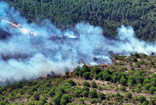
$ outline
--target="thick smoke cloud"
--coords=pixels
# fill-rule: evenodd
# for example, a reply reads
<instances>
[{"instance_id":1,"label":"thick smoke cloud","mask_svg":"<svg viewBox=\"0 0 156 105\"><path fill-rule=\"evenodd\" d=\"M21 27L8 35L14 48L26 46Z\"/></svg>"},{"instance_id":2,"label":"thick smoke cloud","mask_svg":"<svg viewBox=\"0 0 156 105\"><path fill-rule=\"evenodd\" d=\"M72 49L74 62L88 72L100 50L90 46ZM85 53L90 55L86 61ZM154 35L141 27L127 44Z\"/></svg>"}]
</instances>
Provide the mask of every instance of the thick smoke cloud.
<instances>
[{"instance_id":1,"label":"thick smoke cloud","mask_svg":"<svg viewBox=\"0 0 156 105\"><path fill-rule=\"evenodd\" d=\"M0 13L0 29L4 30L12 35L5 40L0 40L0 57L1 55L0 62L0 81L6 80L8 78L12 78L16 80L19 80L23 78L27 78L28 79L33 77L35 78L40 76L44 76L49 73L53 72L55 73L59 73L63 74L66 70L73 69L77 66L82 64L82 62L86 62L87 64L96 65L101 64L102 61L107 64L111 62L111 56L108 52L113 51L114 54L123 53L127 55L130 53L138 52L139 53L144 53L148 54L152 52L156 52L155 45L149 44L143 41L141 41L135 38L135 35L132 27L130 26L127 27L123 26L117 29L118 34L115 40L113 39L108 39L103 36L103 31L100 27L96 27L87 23L82 22L78 24L72 29L68 29L64 31L61 31L58 29L47 20L45 20L39 24L32 23L28 24L25 18L22 17L19 12L12 7L10 9L9 5L4 2L0 2L0 8L1 6ZM3 19L17 24L21 24L23 30L19 30L18 28L14 28L7 23L1 21ZM30 33L23 29L31 30L31 32L35 32L38 36L32 37ZM58 35L58 38L50 38L51 35ZM66 35L67 37L63 39L62 35ZM94 59L96 56L97 60Z\"/></svg>"}]
</instances>

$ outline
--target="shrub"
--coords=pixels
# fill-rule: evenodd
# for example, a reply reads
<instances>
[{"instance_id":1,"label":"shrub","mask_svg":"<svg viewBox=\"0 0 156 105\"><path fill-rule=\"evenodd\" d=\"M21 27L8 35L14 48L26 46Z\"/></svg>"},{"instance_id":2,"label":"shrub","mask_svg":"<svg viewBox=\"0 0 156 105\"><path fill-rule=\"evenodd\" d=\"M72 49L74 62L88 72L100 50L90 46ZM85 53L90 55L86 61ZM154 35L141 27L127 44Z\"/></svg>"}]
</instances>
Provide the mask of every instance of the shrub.
<instances>
[{"instance_id":1,"label":"shrub","mask_svg":"<svg viewBox=\"0 0 156 105\"><path fill-rule=\"evenodd\" d=\"M149 88L149 91L152 95L155 90L154 86L152 86Z\"/></svg>"},{"instance_id":2,"label":"shrub","mask_svg":"<svg viewBox=\"0 0 156 105\"><path fill-rule=\"evenodd\" d=\"M88 91L90 90L88 86L84 86L82 89L82 93L84 91L90 92Z\"/></svg>"},{"instance_id":3,"label":"shrub","mask_svg":"<svg viewBox=\"0 0 156 105\"><path fill-rule=\"evenodd\" d=\"M119 91L118 90L117 86L116 88L114 88L115 91Z\"/></svg>"},{"instance_id":4,"label":"shrub","mask_svg":"<svg viewBox=\"0 0 156 105\"><path fill-rule=\"evenodd\" d=\"M130 87L134 85L134 81L133 80L129 80L128 83L128 87Z\"/></svg>"},{"instance_id":5,"label":"shrub","mask_svg":"<svg viewBox=\"0 0 156 105\"><path fill-rule=\"evenodd\" d=\"M89 68L85 65L84 64L81 70L79 70L79 74L82 78L84 72L90 72Z\"/></svg>"},{"instance_id":6,"label":"shrub","mask_svg":"<svg viewBox=\"0 0 156 105\"><path fill-rule=\"evenodd\" d=\"M22 86L23 85L19 82L18 81L15 85L16 88L21 88Z\"/></svg>"},{"instance_id":7,"label":"shrub","mask_svg":"<svg viewBox=\"0 0 156 105\"><path fill-rule=\"evenodd\" d=\"M19 89L18 93L19 92L21 95L25 92L24 91L23 89Z\"/></svg>"},{"instance_id":8,"label":"shrub","mask_svg":"<svg viewBox=\"0 0 156 105\"><path fill-rule=\"evenodd\" d=\"M133 57L132 61L134 62L138 62L137 58L135 57Z\"/></svg>"},{"instance_id":9,"label":"shrub","mask_svg":"<svg viewBox=\"0 0 156 105\"><path fill-rule=\"evenodd\" d=\"M146 97L142 95L141 94L138 98L138 99L142 104L145 100L146 102Z\"/></svg>"},{"instance_id":10,"label":"shrub","mask_svg":"<svg viewBox=\"0 0 156 105\"><path fill-rule=\"evenodd\" d=\"M120 84L122 85L126 85L127 82L125 78L124 77L123 75L120 79Z\"/></svg>"},{"instance_id":11,"label":"shrub","mask_svg":"<svg viewBox=\"0 0 156 105\"><path fill-rule=\"evenodd\" d=\"M100 72L101 72L100 68L96 66L94 67L93 67L92 71L93 71L98 74Z\"/></svg>"},{"instance_id":12,"label":"shrub","mask_svg":"<svg viewBox=\"0 0 156 105\"><path fill-rule=\"evenodd\" d=\"M142 72L141 71L137 71L135 75L137 78L137 76L141 76L142 74Z\"/></svg>"},{"instance_id":13,"label":"shrub","mask_svg":"<svg viewBox=\"0 0 156 105\"><path fill-rule=\"evenodd\" d=\"M92 100L91 98L91 103L93 104L97 103L97 101L94 97Z\"/></svg>"},{"instance_id":14,"label":"shrub","mask_svg":"<svg viewBox=\"0 0 156 105\"><path fill-rule=\"evenodd\" d=\"M94 73L94 77L97 81L98 77L97 73Z\"/></svg>"},{"instance_id":15,"label":"shrub","mask_svg":"<svg viewBox=\"0 0 156 105\"><path fill-rule=\"evenodd\" d=\"M20 103L17 105L24 105L24 103Z\"/></svg>"},{"instance_id":16,"label":"shrub","mask_svg":"<svg viewBox=\"0 0 156 105\"><path fill-rule=\"evenodd\" d=\"M89 92L85 90L85 91L82 92L82 94L84 97L88 97L88 94Z\"/></svg>"},{"instance_id":17,"label":"shrub","mask_svg":"<svg viewBox=\"0 0 156 105\"><path fill-rule=\"evenodd\" d=\"M152 86L156 86L156 85L155 81L151 81L153 82L150 82L151 87Z\"/></svg>"},{"instance_id":18,"label":"shrub","mask_svg":"<svg viewBox=\"0 0 156 105\"><path fill-rule=\"evenodd\" d=\"M52 84L50 80L48 80L45 84L46 87L50 87Z\"/></svg>"},{"instance_id":19,"label":"shrub","mask_svg":"<svg viewBox=\"0 0 156 105\"><path fill-rule=\"evenodd\" d=\"M59 91L55 94L60 98L61 98L63 94L61 91Z\"/></svg>"},{"instance_id":20,"label":"shrub","mask_svg":"<svg viewBox=\"0 0 156 105\"><path fill-rule=\"evenodd\" d=\"M79 101L79 104L84 104L84 100L85 99L81 98L77 101Z\"/></svg>"},{"instance_id":21,"label":"shrub","mask_svg":"<svg viewBox=\"0 0 156 105\"><path fill-rule=\"evenodd\" d=\"M97 98L97 93L96 89L92 89L89 93L89 96L92 98Z\"/></svg>"},{"instance_id":22,"label":"shrub","mask_svg":"<svg viewBox=\"0 0 156 105\"><path fill-rule=\"evenodd\" d=\"M145 79L143 82L143 84L149 83L151 81L149 79Z\"/></svg>"},{"instance_id":23,"label":"shrub","mask_svg":"<svg viewBox=\"0 0 156 105\"><path fill-rule=\"evenodd\" d=\"M33 95L33 96L35 100L39 100L39 94L36 90Z\"/></svg>"},{"instance_id":24,"label":"shrub","mask_svg":"<svg viewBox=\"0 0 156 105\"><path fill-rule=\"evenodd\" d=\"M47 105L51 105L53 104L49 101L48 100Z\"/></svg>"},{"instance_id":25,"label":"shrub","mask_svg":"<svg viewBox=\"0 0 156 105\"><path fill-rule=\"evenodd\" d=\"M65 99L61 99L60 105L66 105L66 103Z\"/></svg>"},{"instance_id":26,"label":"shrub","mask_svg":"<svg viewBox=\"0 0 156 105\"><path fill-rule=\"evenodd\" d=\"M148 105L147 101L145 101L141 104L144 105Z\"/></svg>"},{"instance_id":27,"label":"shrub","mask_svg":"<svg viewBox=\"0 0 156 105\"><path fill-rule=\"evenodd\" d=\"M95 81L92 81L91 84L92 89L93 88L97 88L97 85Z\"/></svg>"},{"instance_id":28,"label":"shrub","mask_svg":"<svg viewBox=\"0 0 156 105\"><path fill-rule=\"evenodd\" d=\"M136 87L139 88L143 87L142 86L139 82Z\"/></svg>"},{"instance_id":29,"label":"shrub","mask_svg":"<svg viewBox=\"0 0 156 105\"><path fill-rule=\"evenodd\" d=\"M110 81L111 79L110 75L108 71L107 71L103 73L103 79L106 81Z\"/></svg>"},{"instance_id":30,"label":"shrub","mask_svg":"<svg viewBox=\"0 0 156 105\"><path fill-rule=\"evenodd\" d=\"M70 79L67 81L71 86L75 86L77 84L71 79Z\"/></svg>"},{"instance_id":31,"label":"shrub","mask_svg":"<svg viewBox=\"0 0 156 105\"><path fill-rule=\"evenodd\" d=\"M5 98L5 96L1 95L0 96L0 100L4 100ZM11 93L10 96L12 96Z\"/></svg>"},{"instance_id":32,"label":"shrub","mask_svg":"<svg viewBox=\"0 0 156 105\"><path fill-rule=\"evenodd\" d=\"M156 95L156 91L154 91L153 94Z\"/></svg>"},{"instance_id":33,"label":"shrub","mask_svg":"<svg viewBox=\"0 0 156 105\"><path fill-rule=\"evenodd\" d=\"M34 86L32 86L31 89L33 92L38 90L36 88L35 86Z\"/></svg>"},{"instance_id":34,"label":"shrub","mask_svg":"<svg viewBox=\"0 0 156 105\"><path fill-rule=\"evenodd\" d=\"M83 78L86 79L90 79L90 72L84 72L83 74Z\"/></svg>"},{"instance_id":35,"label":"shrub","mask_svg":"<svg viewBox=\"0 0 156 105\"><path fill-rule=\"evenodd\" d=\"M135 68L133 67L131 67L131 70L135 70Z\"/></svg>"},{"instance_id":36,"label":"shrub","mask_svg":"<svg viewBox=\"0 0 156 105\"><path fill-rule=\"evenodd\" d=\"M122 91L126 91L126 87L125 86L121 86L120 89Z\"/></svg>"},{"instance_id":37,"label":"shrub","mask_svg":"<svg viewBox=\"0 0 156 105\"><path fill-rule=\"evenodd\" d=\"M54 89L52 89L48 92L49 96L53 97L52 96L56 93L54 93Z\"/></svg>"},{"instance_id":38,"label":"shrub","mask_svg":"<svg viewBox=\"0 0 156 105\"><path fill-rule=\"evenodd\" d=\"M4 105L6 104L2 101L0 101L0 105Z\"/></svg>"},{"instance_id":39,"label":"shrub","mask_svg":"<svg viewBox=\"0 0 156 105\"><path fill-rule=\"evenodd\" d=\"M150 99L149 104L150 105L155 105L156 99Z\"/></svg>"},{"instance_id":40,"label":"shrub","mask_svg":"<svg viewBox=\"0 0 156 105\"><path fill-rule=\"evenodd\" d=\"M74 71L80 71L81 68L79 67L81 66L77 66Z\"/></svg>"},{"instance_id":41,"label":"shrub","mask_svg":"<svg viewBox=\"0 0 156 105\"><path fill-rule=\"evenodd\" d=\"M115 75L113 75L112 80L113 78L113 83L116 83L118 81L118 77Z\"/></svg>"},{"instance_id":42,"label":"shrub","mask_svg":"<svg viewBox=\"0 0 156 105\"><path fill-rule=\"evenodd\" d=\"M102 87L100 86L96 87L100 90L102 90Z\"/></svg>"},{"instance_id":43,"label":"shrub","mask_svg":"<svg viewBox=\"0 0 156 105\"><path fill-rule=\"evenodd\" d=\"M33 92L30 88L27 92L27 94L31 95Z\"/></svg>"},{"instance_id":44,"label":"shrub","mask_svg":"<svg viewBox=\"0 0 156 105\"><path fill-rule=\"evenodd\" d=\"M87 65L83 65L82 69L81 70L83 69L84 70L87 72L87 71L90 72L90 71Z\"/></svg>"},{"instance_id":45,"label":"shrub","mask_svg":"<svg viewBox=\"0 0 156 105\"><path fill-rule=\"evenodd\" d=\"M79 97L80 93L81 93L80 90L75 90L74 92L74 96L77 97Z\"/></svg>"},{"instance_id":46,"label":"shrub","mask_svg":"<svg viewBox=\"0 0 156 105\"><path fill-rule=\"evenodd\" d=\"M118 91L115 95L115 98L118 99L122 99L123 97Z\"/></svg>"},{"instance_id":47,"label":"shrub","mask_svg":"<svg viewBox=\"0 0 156 105\"><path fill-rule=\"evenodd\" d=\"M151 87L150 86L147 82L144 86L144 89L147 90Z\"/></svg>"},{"instance_id":48,"label":"shrub","mask_svg":"<svg viewBox=\"0 0 156 105\"><path fill-rule=\"evenodd\" d=\"M78 71L74 71L73 74L75 76L79 76L79 72Z\"/></svg>"},{"instance_id":49,"label":"shrub","mask_svg":"<svg viewBox=\"0 0 156 105\"><path fill-rule=\"evenodd\" d=\"M103 80L103 76L104 72L100 72L97 76L99 79Z\"/></svg>"},{"instance_id":50,"label":"shrub","mask_svg":"<svg viewBox=\"0 0 156 105\"><path fill-rule=\"evenodd\" d=\"M53 98L54 105L59 105L60 103L60 99L56 94Z\"/></svg>"},{"instance_id":51,"label":"shrub","mask_svg":"<svg viewBox=\"0 0 156 105\"><path fill-rule=\"evenodd\" d=\"M83 69L82 68L79 72L79 74L82 78L84 72L87 72Z\"/></svg>"},{"instance_id":52,"label":"shrub","mask_svg":"<svg viewBox=\"0 0 156 105\"><path fill-rule=\"evenodd\" d=\"M150 61L150 65L154 65L154 61Z\"/></svg>"},{"instance_id":53,"label":"shrub","mask_svg":"<svg viewBox=\"0 0 156 105\"><path fill-rule=\"evenodd\" d=\"M138 83L143 83L144 78L142 77L144 76L137 76L136 81Z\"/></svg>"},{"instance_id":54,"label":"shrub","mask_svg":"<svg viewBox=\"0 0 156 105\"><path fill-rule=\"evenodd\" d=\"M105 94L101 92L98 93L98 98L105 99Z\"/></svg>"},{"instance_id":55,"label":"shrub","mask_svg":"<svg viewBox=\"0 0 156 105\"><path fill-rule=\"evenodd\" d=\"M84 81L83 84L83 86L87 86L90 87L90 83L86 81Z\"/></svg>"},{"instance_id":56,"label":"shrub","mask_svg":"<svg viewBox=\"0 0 156 105\"><path fill-rule=\"evenodd\" d=\"M43 101L43 105L44 104L47 102L45 97L43 96L40 100L42 103Z\"/></svg>"},{"instance_id":57,"label":"shrub","mask_svg":"<svg viewBox=\"0 0 156 105\"><path fill-rule=\"evenodd\" d=\"M8 103L8 99L6 97L4 100L5 103Z\"/></svg>"},{"instance_id":58,"label":"shrub","mask_svg":"<svg viewBox=\"0 0 156 105\"><path fill-rule=\"evenodd\" d=\"M41 100L40 102L39 100L38 105L44 105L44 104ZM33 105L34 105L34 104L33 103Z\"/></svg>"},{"instance_id":59,"label":"shrub","mask_svg":"<svg viewBox=\"0 0 156 105\"><path fill-rule=\"evenodd\" d=\"M134 76L131 75L128 77L128 81L133 80L134 82L135 78L134 80Z\"/></svg>"},{"instance_id":60,"label":"shrub","mask_svg":"<svg viewBox=\"0 0 156 105\"><path fill-rule=\"evenodd\" d=\"M66 71L65 74L67 76L69 76L69 71Z\"/></svg>"},{"instance_id":61,"label":"shrub","mask_svg":"<svg viewBox=\"0 0 156 105\"><path fill-rule=\"evenodd\" d=\"M52 89L55 91L57 88L57 86L53 86Z\"/></svg>"},{"instance_id":62,"label":"shrub","mask_svg":"<svg viewBox=\"0 0 156 105\"><path fill-rule=\"evenodd\" d=\"M65 93L65 91L63 87L59 87L58 90L59 91L63 93Z\"/></svg>"},{"instance_id":63,"label":"shrub","mask_svg":"<svg viewBox=\"0 0 156 105\"><path fill-rule=\"evenodd\" d=\"M151 78L156 78L156 74L152 74Z\"/></svg>"},{"instance_id":64,"label":"shrub","mask_svg":"<svg viewBox=\"0 0 156 105\"><path fill-rule=\"evenodd\" d=\"M132 94L130 92L126 92L126 95L125 93L126 98L132 98Z\"/></svg>"},{"instance_id":65,"label":"shrub","mask_svg":"<svg viewBox=\"0 0 156 105\"><path fill-rule=\"evenodd\" d=\"M136 88L135 91L136 92L138 93L142 91L141 90L140 88Z\"/></svg>"},{"instance_id":66,"label":"shrub","mask_svg":"<svg viewBox=\"0 0 156 105\"><path fill-rule=\"evenodd\" d=\"M123 99L124 101L128 101L128 98L124 97Z\"/></svg>"},{"instance_id":67,"label":"shrub","mask_svg":"<svg viewBox=\"0 0 156 105\"><path fill-rule=\"evenodd\" d=\"M134 56L138 58L140 58L140 55L137 53L135 53Z\"/></svg>"},{"instance_id":68,"label":"shrub","mask_svg":"<svg viewBox=\"0 0 156 105\"><path fill-rule=\"evenodd\" d=\"M145 58L148 56L146 54L142 54L142 57Z\"/></svg>"},{"instance_id":69,"label":"shrub","mask_svg":"<svg viewBox=\"0 0 156 105\"><path fill-rule=\"evenodd\" d=\"M139 67L142 65L138 62L135 63L135 67L141 68Z\"/></svg>"},{"instance_id":70,"label":"shrub","mask_svg":"<svg viewBox=\"0 0 156 105\"><path fill-rule=\"evenodd\" d=\"M67 104L69 102L69 98L70 98L68 94L63 94L62 99L64 99L66 102Z\"/></svg>"},{"instance_id":71,"label":"shrub","mask_svg":"<svg viewBox=\"0 0 156 105\"><path fill-rule=\"evenodd\" d=\"M29 102L29 103L26 104L28 105L34 105L34 103L33 102Z\"/></svg>"}]
</instances>

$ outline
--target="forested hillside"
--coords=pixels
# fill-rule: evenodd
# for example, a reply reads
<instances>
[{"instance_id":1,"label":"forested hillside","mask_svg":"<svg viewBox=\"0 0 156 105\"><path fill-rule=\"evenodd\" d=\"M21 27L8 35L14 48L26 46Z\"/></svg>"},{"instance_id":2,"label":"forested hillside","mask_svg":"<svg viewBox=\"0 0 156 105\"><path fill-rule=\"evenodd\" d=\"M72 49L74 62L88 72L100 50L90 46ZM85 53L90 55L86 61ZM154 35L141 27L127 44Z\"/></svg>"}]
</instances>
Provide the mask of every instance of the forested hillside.
<instances>
[{"instance_id":1,"label":"forested hillside","mask_svg":"<svg viewBox=\"0 0 156 105\"><path fill-rule=\"evenodd\" d=\"M156 8L155 4L156 4L155 0L4 0L12 6L13 6L21 12L24 17L26 17L29 22L38 22L42 19L48 18L46 19L48 19L60 29L64 29L73 26L77 23L83 21L88 22L96 26L100 26L104 29L104 33L108 35L116 35L116 30L119 26L123 24L125 25L129 25L133 26L134 29L137 37L144 40L151 41L155 41L156 39Z\"/></svg>"},{"instance_id":2,"label":"forested hillside","mask_svg":"<svg viewBox=\"0 0 156 105\"><path fill-rule=\"evenodd\" d=\"M57 74L52 76L48 74L45 78L41 77L34 80L33 78L28 81L24 79L20 81L16 82L12 79L4 81L0 81L0 105L155 105L156 101L156 55L153 53L149 56L142 54L135 53L128 57L120 56L114 56L114 64L105 65L91 66L84 65L81 67L77 67L73 72L67 71L65 75L61 75ZM8 85L2 85L6 83ZM13 82L15 84L9 84Z\"/></svg>"}]
</instances>

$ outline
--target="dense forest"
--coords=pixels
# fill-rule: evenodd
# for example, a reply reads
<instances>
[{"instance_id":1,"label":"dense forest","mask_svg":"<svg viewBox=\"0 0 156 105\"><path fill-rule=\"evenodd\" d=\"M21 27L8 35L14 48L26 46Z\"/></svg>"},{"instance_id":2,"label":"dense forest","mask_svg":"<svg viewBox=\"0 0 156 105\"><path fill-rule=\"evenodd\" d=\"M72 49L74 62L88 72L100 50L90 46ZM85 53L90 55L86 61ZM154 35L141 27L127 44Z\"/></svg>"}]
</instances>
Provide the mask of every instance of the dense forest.
<instances>
[{"instance_id":1,"label":"dense forest","mask_svg":"<svg viewBox=\"0 0 156 105\"><path fill-rule=\"evenodd\" d=\"M156 39L156 8L155 4L156 4L155 0L0 0L0 1L4 1L10 4L10 6L14 7L21 12L24 17L29 21L27 22L40 22L40 20L44 19L48 19L55 25L59 28L62 29L68 28L73 26L77 23L83 21L91 23L92 25L99 26L104 29L104 35L110 36L114 36L117 35L116 30L119 26L123 24L127 26L128 25L133 26L134 29L137 37L140 39L148 41L155 41Z\"/></svg>"}]
</instances>

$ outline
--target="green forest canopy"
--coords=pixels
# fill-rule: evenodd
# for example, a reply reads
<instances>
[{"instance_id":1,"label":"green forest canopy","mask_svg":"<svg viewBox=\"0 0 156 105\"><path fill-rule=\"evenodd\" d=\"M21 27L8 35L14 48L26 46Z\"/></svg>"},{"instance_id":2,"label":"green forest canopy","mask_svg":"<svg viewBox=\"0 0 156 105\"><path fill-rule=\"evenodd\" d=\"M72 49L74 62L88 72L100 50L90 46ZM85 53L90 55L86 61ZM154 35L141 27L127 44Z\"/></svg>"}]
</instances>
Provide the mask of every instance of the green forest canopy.
<instances>
[{"instance_id":1,"label":"green forest canopy","mask_svg":"<svg viewBox=\"0 0 156 105\"><path fill-rule=\"evenodd\" d=\"M154 0L2 0L8 3L12 6L13 6L22 13L22 14L28 21L29 22L38 22L42 19L49 19L52 23L58 27L58 28L63 29L73 26L77 23L83 21L91 23L92 25L99 26L104 29L104 34L107 35L112 36L116 35L116 29L122 25L122 24L127 26L128 25L133 26L134 29L137 37L140 39L148 41L156 41L156 1Z\"/></svg>"}]
</instances>

